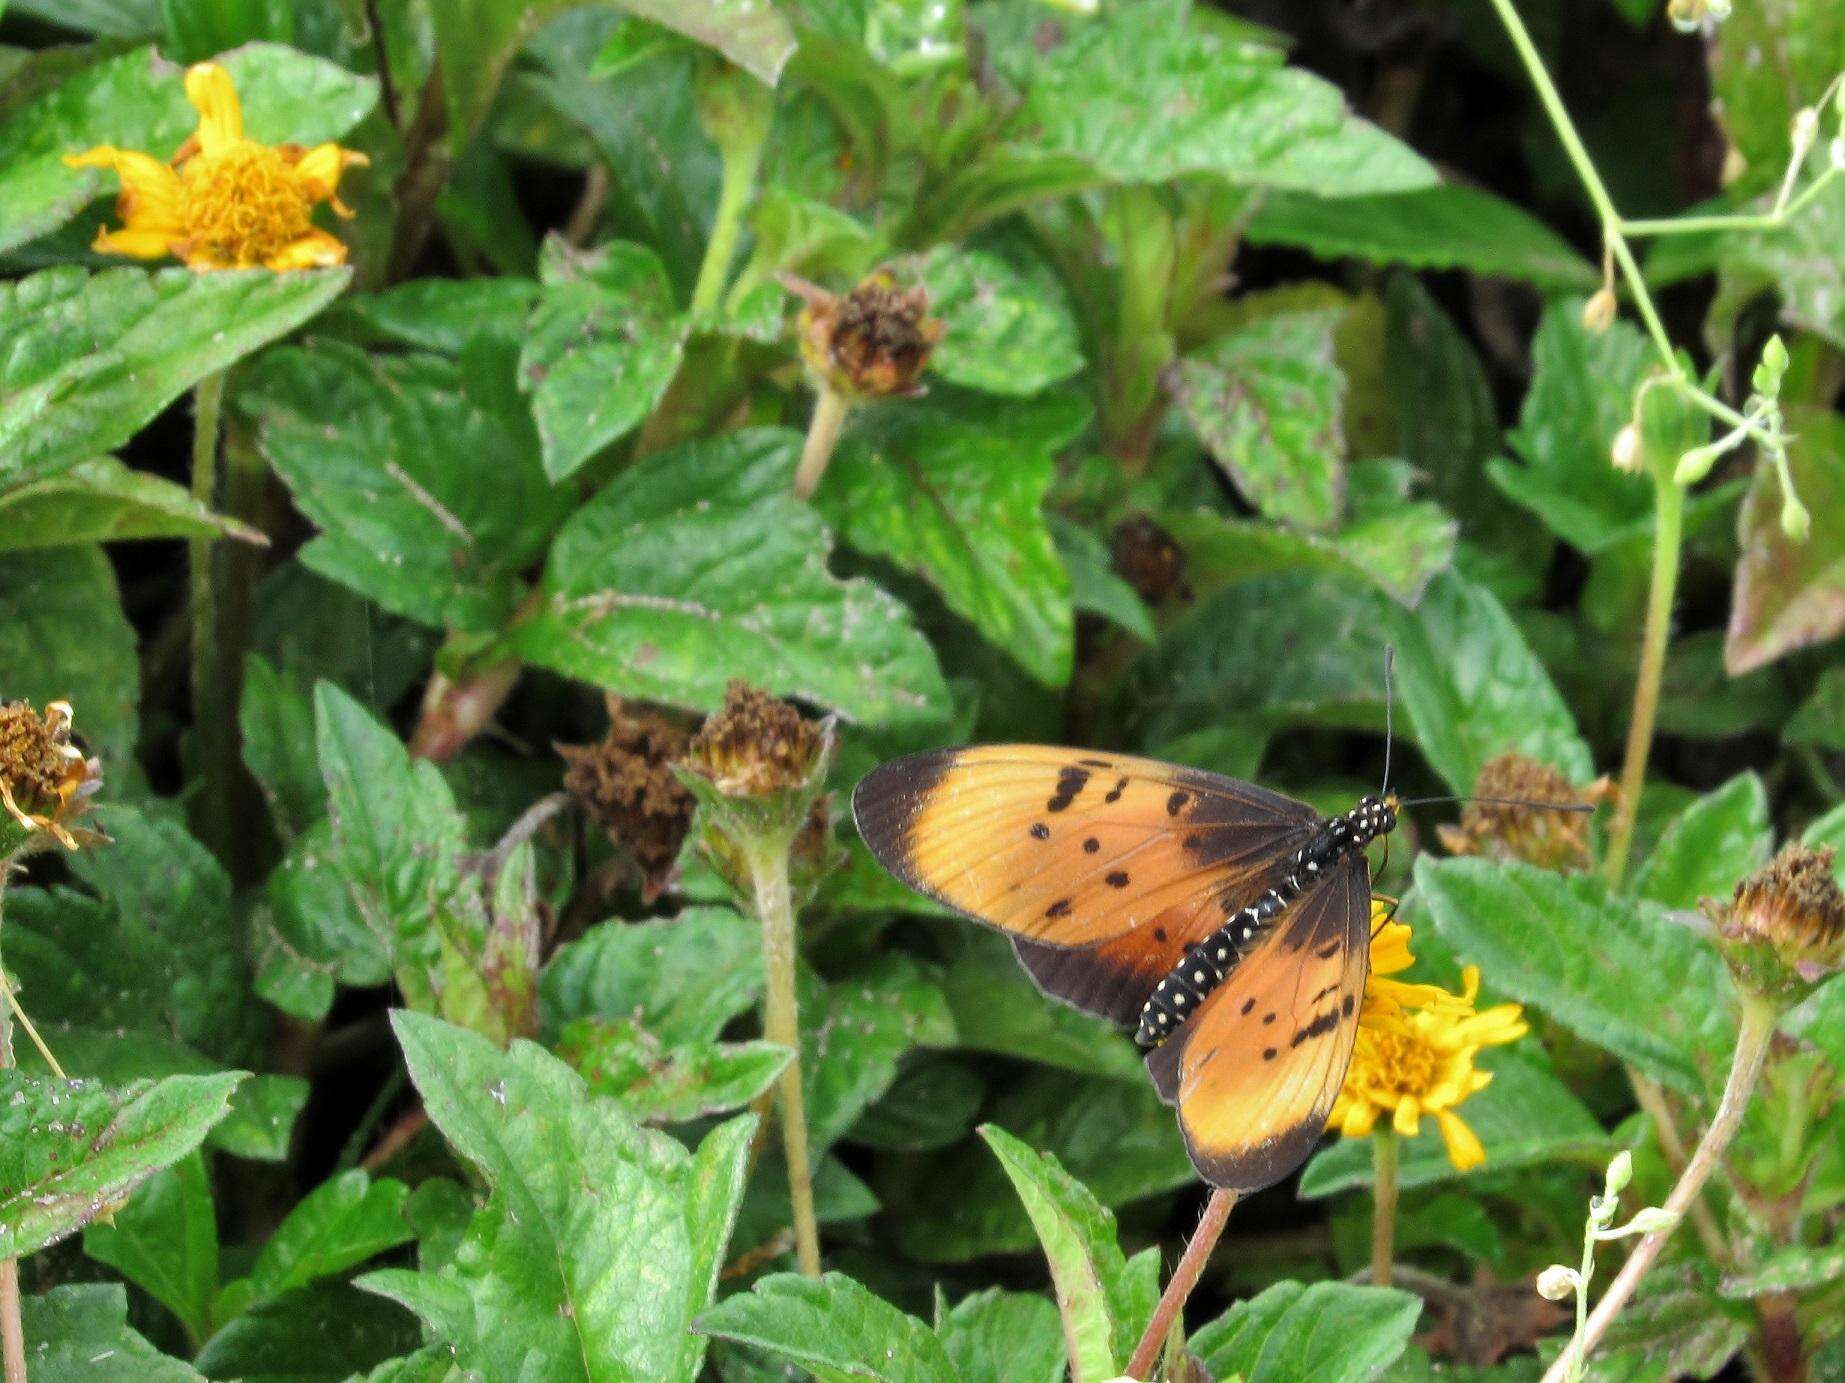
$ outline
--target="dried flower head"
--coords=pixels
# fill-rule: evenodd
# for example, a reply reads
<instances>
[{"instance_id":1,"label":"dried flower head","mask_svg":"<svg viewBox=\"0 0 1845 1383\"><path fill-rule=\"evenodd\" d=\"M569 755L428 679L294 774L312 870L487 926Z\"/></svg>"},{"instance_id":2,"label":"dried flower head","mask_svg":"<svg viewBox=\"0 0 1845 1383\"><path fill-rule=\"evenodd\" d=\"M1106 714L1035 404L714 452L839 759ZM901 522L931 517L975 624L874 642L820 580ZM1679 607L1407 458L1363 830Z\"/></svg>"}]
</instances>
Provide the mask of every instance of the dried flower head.
<instances>
[{"instance_id":1,"label":"dried flower head","mask_svg":"<svg viewBox=\"0 0 1845 1383\"><path fill-rule=\"evenodd\" d=\"M1611 287L1604 285L1585 302L1581 315L1581 322L1586 331L1600 336L1609 329L1615 319L1618 306L1617 298Z\"/></svg>"},{"instance_id":2,"label":"dried flower head","mask_svg":"<svg viewBox=\"0 0 1845 1383\"><path fill-rule=\"evenodd\" d=\"M266 268L277 271L336 266L346 261L346 247L339 239L311 224L312 207L326 201L340 217L353 215L336 194L345 168L370 162L363 154L327 142L308 150L297 144L266 145L245 137L241 103L227 71L211 62L187 69L185 93L199 115L199 126L166 163L147 153L104 145L64 158L67 166L113 168L122 184L116 208L124 223L120 231L100 230L93 246L96 251L150 260L173 254L195 270Z\"/></svg>"},{"instance_id":3,"label":"dried flower head","mask_svg":"<svg viewBox=\"0 0 1845 1383\"><path fill-rule=\"evenodd\" d=\"M796 708L741 681L730 682L722 710L709 718L687 746L682 765L729 797L759 797L808 787L824 748L824 727L803 717Z\"/></svg>"},{"instance_id":4,"label":"dried flower head","mask_svg":"<svg viewBox=\"0 0 1845 1383\"><path fill-rule=\"evenodd\" d=\"M1444 847L1454 855L1477 855L1500 860L1515 859L1558 871L1586 869L1591 862L1589 844L1590 812L1545 810L1542 806L1512 805L1504 802L1474 801L1464 806L1459 826L1438 826L1438 835ZM1616 789L1606 777L1579 788L1553 767L1515 752L1505 752L1483 764L1474 787L1478 797L1514 799L1521 803L1567 806L1596 805L1611 800Z\"/></svg>"},{"instance_id":5,"label":"dried flower head","mask_svg":"<svg viewBox=\"0 0 1845 1383\"><path fill-rule=\"evenodd\" d=\"M668 883L691 823L694 807L692 795L673 772L672 765L685 750L690 736L684 728L658 712L608 698L609 732L599 744L553 746L566 763L564 786L583 811L605 829L612 844L632 857L641 874L644 897L651 902Z\"/></svg>"},{"instance_id":6,"label":"dried flower head","mask_svg":"<svg viewBox=\"0 0 1845 1383\"><path fill-rule=\"evenodd\" d=\"M0 857L9 856L23 847L30 847L42 832L69 850L81 843L66 823L80 813L87 798L100 786L98 765L71 743L73 714L68 702L50 702L42 716L25 702L0 704L0 805L6 815L0 819Z\"/></svg>"},{"instance_id":7,"label":"dried flower head","mask_svg":"<svg viewBox=\"0 0 1845 1383\"><path fill-rule=\"evenodd\" d=\"M1713 909L1722 948L1739 979L1753 989L1792 999L1826 975L1845 966L1845 898L1834 873L1834 850L1793 843L1785 847L1774 859L1738 884L1728 908Z\"/></svg>"},{"instance_id":8,"label":"dried flower head","mask_svg":"<svg viewBox=\"0 0 1845 1383\"><path fill-rule=\"evenodd\" d=\"M928 316L928 295L922 287L901 288L888 271L879 270L842 296L786 275L782 281L806 300L799 321L801 352L809 368L834 391L851 400L921 393L919 378L944 330L944 323Z\"/></svg>"},{"instance_id":9,"label":"dried flower head","mask_svg":"<svg viewBox=\"0 0 1845 1383\"><path fill-rule=\"evenodd\" d=\"M1397 1134L1415 1137L1425 1114L1437 1120L1452 1166L1465 1171L1485 1162L1485 1149L1455 1108L1492 1081L1491 1073L1478 1070L1473 1061L1481 1048L1513 1042L1528 1031L1520 1006L1510 1003L1476 1013L1479 973L1475 966L1464 970L1462 994L1436 990L1437 1001L1391 1012L1373 1004L1368 985L1366 1008L1361 1017L1351 1064L1329 1120L1346 1137L1370 1136L1381 1116L1388 1116Z\"/></svg>"},{"instance_id":10,"label":"dried flower head","mask_svg":"<svg viewBox=\"0 0 1845 1383\"><path fill-rule=\"evenodd\" d=\"M1186 577L1187 560L1184 550L1172 536L1152 519L1144 515L1135 515L1117 524L1112 537L1111 564L1115 573L1128 583L1148 605L1157 605L1172 597L1189 598L1190 592Z\"/></svg>"}]
</instances>

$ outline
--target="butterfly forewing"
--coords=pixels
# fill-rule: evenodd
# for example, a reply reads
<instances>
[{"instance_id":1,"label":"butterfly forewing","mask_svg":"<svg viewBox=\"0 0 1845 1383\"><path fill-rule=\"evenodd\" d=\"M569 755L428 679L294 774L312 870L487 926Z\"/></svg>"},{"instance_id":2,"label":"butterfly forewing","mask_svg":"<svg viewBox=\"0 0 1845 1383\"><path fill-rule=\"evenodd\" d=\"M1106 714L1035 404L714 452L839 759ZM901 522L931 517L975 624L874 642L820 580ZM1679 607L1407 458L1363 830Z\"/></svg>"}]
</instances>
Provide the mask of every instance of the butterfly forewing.
<instances>
[{"instance_id":1,"label":"butterfly forewing","mask_svg":"<svg viewBox=\"0 0 1845 1383\"><path fill-rule=\"evenodd\" d=\"M1162 1098L1178 1106L1181 1127L1194 1165L1214 1185L1246 1193L1275 1183L1299 1166L1320 1136L1350 1060L1368 967L1369 875L1363 856L1355 853L1295 902L1172 1039L1150 1053L1147 1065Z\"/></svg>"},{"instance_id":2,"label":"butterfly forewing","mask_svg":"<svg viewBox=\"0 0 1845 1383\"><path fill-rule=\"evenodd\" d=\"M1174 954L1215 927L1235 901L1255 891L1280 858L1312 832L1313 810L1284 796L1226 778L1143 759L1034 746L999 745L930 752L885 764L862 780L854 794L854 813L861 834L876 858L901 881L966 915L1029 941L1060 948L1091 948L1132 933L1154 942L1154 928L1171 921L1166 942Z\"/></svg>"}]
</instances>

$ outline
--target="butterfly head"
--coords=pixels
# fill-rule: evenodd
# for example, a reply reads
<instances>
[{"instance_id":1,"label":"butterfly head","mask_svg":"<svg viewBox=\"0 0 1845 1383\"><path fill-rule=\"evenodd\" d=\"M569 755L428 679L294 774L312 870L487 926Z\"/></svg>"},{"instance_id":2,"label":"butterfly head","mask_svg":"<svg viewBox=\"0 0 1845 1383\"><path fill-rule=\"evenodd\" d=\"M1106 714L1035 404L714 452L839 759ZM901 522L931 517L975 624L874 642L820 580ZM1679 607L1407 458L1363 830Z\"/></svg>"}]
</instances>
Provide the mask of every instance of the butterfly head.
<instances>
[{"instance_id":1,"label":"butterfly head","mask_svg":"<svg viewBox=\"0 0 1845 1383\"><path fill-rule=\"evenodd\" d=\"M1366 795L1345 817L1344 823L1352 840L1360 847L1395 830L1398 824L1399 799L1392 792L1381 796Z\"/></svg>"}]
</instances>

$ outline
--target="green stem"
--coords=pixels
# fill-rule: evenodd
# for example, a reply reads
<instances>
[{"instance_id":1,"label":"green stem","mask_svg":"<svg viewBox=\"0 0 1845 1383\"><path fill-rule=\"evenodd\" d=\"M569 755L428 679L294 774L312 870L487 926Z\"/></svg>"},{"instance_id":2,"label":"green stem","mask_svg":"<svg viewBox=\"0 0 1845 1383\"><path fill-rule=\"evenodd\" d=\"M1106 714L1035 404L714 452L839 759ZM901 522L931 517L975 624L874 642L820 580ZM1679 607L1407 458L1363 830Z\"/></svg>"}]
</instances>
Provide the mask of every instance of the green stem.
<instances>
[{"instance_id":1,"label":"green stem","mask_svg":"<svg viewBox=\"0 0 1845 1383\"><path fill-rule=\"evenodd\" d=\"M1399 1142L1394 1129L1381 1126L1372 1135L1374 1159L1374 1206L1371 1266L1371 1281L1374 1286L1387 1287L1391 1284L1399 1187Z\"/></svg>"},{"instance_id":2,"label":"green stem","mask_svg":"<svg viewBox=\"0 0 1845 1383\"><path fill-rule=\"evenodd\" d=\"M1838 174L1838 169L1829 167L1797 196L1769 213L1733 213L1683 217L1621 220L1621 232L1631 237L1644 237L1738 231L1774 231L1782 229L1823 191Z\"/></svg>"},{"instance_id":3,"label":"green stem","mask_svg":"<svg viewBox=\"0 0 1845 1383\"><path fill-rule=\"evenodd\" d=\"M17 1259L8 1258L0 1261L0 1360L3 1364L5 1383L27 1383ZM0 1069L10 1069L14 1064L11 1016L4 1010L0 1010ZM0 856L0 906L4 901L4 892L14 863L10 856ZM4 972L0 969L0 983L4 983Z\"/></svg>"},{"instance_id":4,"label":"green stem","mask_svg":"<svg viewBox=\"0 0 1845 1383\"><path fill-rule=\"evenodd\" d=\"M765 966L764 1029L766 1040L789 1049L794 1055L778 1080L778 1101L798 1261L802 1274L815 1279L822 1274L815 1214L801 1068L801 1039L796 981L796 941L794 912L788 874L787 845L785 841L757 842L749 857L756 907L762 929Z\"/></svg>"},{"instance_id":5,"label":"green stem","mask_svg":"<svg viewBox=\"0 0 1845 1383\"><path fill-rule=\"evenodd\" d=\"M1619 784L1620 794L1604 863L1609 885L1619 887L1627 867L1640 794L1643 786L1655 725L1679 567L1685 492L1662 467L1655 467L1655 525L1651 581L1632 711Z\"/></svg>"},{"instance_id":6,"label":"green stem","mask_svg":"<svg viewBox=\"0 0 1845 1383\"><path fill-rule=\"evenodd\" d=\"M769 128L764 121L758 126L743 122L745 126L719 145L722 158L720 191L711 232L691 297L690 314L695 320L716 311L729 277L745 215L751 202Z\"/></svg>"},{"instance_id":7,"label":"green stem","mask_svg":"<svg viewBox=\"0 0 1845 1383\"><path fill-rule=\"evenodd\" d=\"M814 493L825 473L838 440L849 406L846 397L825 383L820 383L814 410L793 485L793 494L796 499L808 499Z\"/></svg>"},{"instance_id":8,"label":"green stem","mask_svg":"<svg viewBox=\"0 0 1845 1383\"><path fill-rule=\"evenodd\" d=\"M1738 1037L1725 1087L1710 1125L1662 1207L1682 1220L1720 1163L1739 1126L1762 1073L1780 1011L1766 999L1744 991ZM1544 1376L1544 1383L1564 1383L1579 1376L1582 1364L1636 1290L1639 1282L1659 1256L1677 1223L1644 1236L1594 1309L1580 1325L1575 1342Z\"/></svg>"},{"instance_id":9,"label":"green stem","mask_svg":"<svg viewBox=\"0 0 1845 1383\"><path fill-rule=\"evenodd\" d=\"M1202 1217L1168 1283L1127 1367L1125 1377L1142 1381L1148 1378L1187 1300L1194 1289L1238 1199L1238 1193L1220 1188L1213 1190Z\"/></svg>"},{"instance_id":10,"label":"green stem","mask_svg":"<svg viewBox=\"0 0 1845 1383\"><path fill-rule=\"evenodd\" d=\"M201 784L193 809L202 838L221 852L226 845L232 816L229 800L235 745L221 681L219 586L215 569L215 535L194 538L189 541L190 701L192 716L191 733ZM194 430L191 453L191 495L198 504L215 513L218 509L220 434L225 375L221 370L200 380L194 390Z\"/></svg>"}]
</instances>

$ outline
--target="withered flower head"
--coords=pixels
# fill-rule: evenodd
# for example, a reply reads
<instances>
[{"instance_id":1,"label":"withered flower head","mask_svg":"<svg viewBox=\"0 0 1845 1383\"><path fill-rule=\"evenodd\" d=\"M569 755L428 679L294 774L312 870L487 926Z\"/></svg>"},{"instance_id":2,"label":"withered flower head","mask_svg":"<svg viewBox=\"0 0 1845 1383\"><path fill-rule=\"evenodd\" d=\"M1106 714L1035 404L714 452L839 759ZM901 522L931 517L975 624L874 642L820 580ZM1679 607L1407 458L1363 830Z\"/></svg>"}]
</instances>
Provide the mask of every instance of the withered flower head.
<instances>
[{"instance_id":1,"label":"withered flower head","mask_svg":"<svg viewBox=\"0 0 1845 1383\"><path fill-rule=\"evenodd\" d=\"M824 748L825 733L820 725L804 718L794 707L738 680L729 684L723 709L708 719L686 747L683 766L711 783L721 794L731 797L760 797L807 787Z\"/></svg>"},{"instance_id":2,"label":"withered flower head","mask_svg":"<svg viewBox=\"0 0 1845 1383\"><path fill-rule=\"evenodd\" d=\"M684 751L690 735L684 728L659 713L609 697L610 730L600 744L554 746L566 764L564 787L585 813L603 827L612 843L632 856L641 873L643 893L650 902L666 886L690 826L694 808L692 795L673 772L672 765Z\"/></svg>"},{"instance_id":3,"label":"withered flower head","mask_svg":"<svg viewBox=\"0 0 1845 1383\"><path fill-rule=\"evenodd\" d=\"M1510 805L1504 802L1474 801L1464 806L1459 827L1442 825L1437 832L1444 847L1454 855L1477 855L1495 859L1516 859L1545 868L1562 871L1586 869L1590 863L1589 834L1590 812L1545 810L1542 806ZM1476 796L1564 806L1597 805L1611 799L1615 789L1606 777L1579 789L1555 768L1515 752L1505 752L1483 764L1474 787Z\"/></svg>"},{"instance_id":4,"label":"withered flower head","mask_svg":"<svg viewBox=\"0 0 1845 1383\"><path fill-rule=\"evenodd\" d=\"M1152 519L1144 515L1137 515L1120 522L1113 531L1111 562L1114 571L1133 588L1146 604L1158 606L1170 597L1188 598L1190 594L1186 579L1186 554L1175 539Z\"/></svg>"},{"instance_id":5,"label":"withered flower head","mask_svg":"<svg viewBox=\"0 0 1845 1383\"><path fill-rule=\"evenodd\" d=\"M843 296L786 275L782 281L806 301L799 320L801 352L807 365L829 388L851 400L921 393L920 376L945 329L942 321L928 317L928 295L923 287L902 288L888 271L878 270Z\"/></svg>"},{"instance_id":6,"label":"withered flower head","mask_svg":"<svg viewBox=\"0 0 1845 1383\"><path fill-rule=\"evenodd\" d=\"M1729 907L1710 909L1717 924L1721 946L1739 980L1760 992L1777 993L1790 1000L1834 970L1845 968L1845 899L1834 874L1834 850L1790 843L1771 861L1738 884Z\"/></svg>"},{"instance_id":7,"label":"withered flower head","mask_svg":"<svg viewBox=\"0 0 1845 1383\"><path fill-rule=\"evenodd\" d=\"M42 832L70 850L80 843L66 823L77 815L100 783L98 766L71 743L72 711L67 702L50 702L42 716L25 702L0 704L0 809L0 858L34 845Z\"/></svg>"}]
</instances>

